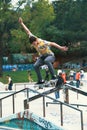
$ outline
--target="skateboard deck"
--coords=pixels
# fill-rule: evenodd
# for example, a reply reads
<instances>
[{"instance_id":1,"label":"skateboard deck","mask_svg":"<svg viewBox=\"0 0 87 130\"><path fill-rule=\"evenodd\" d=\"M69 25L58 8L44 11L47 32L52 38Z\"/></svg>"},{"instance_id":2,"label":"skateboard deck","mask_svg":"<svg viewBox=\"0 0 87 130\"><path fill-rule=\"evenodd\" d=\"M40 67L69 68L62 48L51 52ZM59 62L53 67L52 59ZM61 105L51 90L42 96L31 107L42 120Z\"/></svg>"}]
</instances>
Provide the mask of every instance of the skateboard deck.
<instances>
[{"instance_id":1,"label":"skateboard deck","mask_svg":"<svg viewBox=\"0 0 87 130\"><path fill-rule=\"evenodd\" d=\"M45 83L41 84L35 84L34 87L39 89L43 89L45 87L55 87L57 80L58 79L54 80L45 81Z\"/></svg>"}]
</instances>

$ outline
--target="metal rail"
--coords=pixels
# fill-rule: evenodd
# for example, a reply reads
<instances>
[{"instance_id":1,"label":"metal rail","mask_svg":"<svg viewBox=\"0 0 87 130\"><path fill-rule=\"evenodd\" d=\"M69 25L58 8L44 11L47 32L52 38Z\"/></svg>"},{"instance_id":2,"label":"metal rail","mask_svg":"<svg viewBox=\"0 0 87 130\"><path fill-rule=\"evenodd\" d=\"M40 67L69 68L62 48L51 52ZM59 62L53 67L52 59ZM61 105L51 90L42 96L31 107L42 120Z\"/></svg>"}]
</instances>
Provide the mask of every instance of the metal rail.
<instances>
[{"instance_id":1,"label":"metal rail","mask_svg":"<svg viewBox=\"0 0 87 130\"><path fill-rule=\"evenodd\" d=\"M24 100L24 106L26 106L25 110L26 109L30 108L29 107L29 102L33 101L34 100L42 97L43 99L43 115L45 118L46 114L45 108L46 110L45 105L46 104L47 104L45 100L45 98L48 98L52 100L55 100L54 98L47 96L48 94L53 93L59 89L57 88L53 88L49 90L42 93L39 93L38 91L31 89L27 87L26 86L25 84L25 88L19 91L13 93L0 99L0 117L2 117L2 110L3 112L2 105L2 101L7 98L10 97L12 97L12 101L13 113L15 113L15 95L21 92L26 92L27 98L28 99ZM83 115L82 110L80 110L66 103L56 100L59 105L60 105L60 111L61 115L60 113L61 121L61 125L63 125L63 107L64 105L79 112L80 112L81 126L81 130L83 130ZM28 97L30 96L29 93L30 92L31 92L31 91L35 93L36 93L38 94L32 97ZM49 102L48 104L50 104Z\"/></svg>"},{"instance_id":2,"label":"metal rail","mask_svg":"<svg viewBox=\"0 0 87 130\"><path fill-rule=\"evenodd\" d=\"M73 91L83 95L86 96L87 96L87 92L84 91L78 88L76 88L71 85L67 84L65 84L65 88L66 88Z\"/></svg>"},{"instance_id":3,"label":"metal rail","mask_svg":"<svg viewBox=\"0 0 87 130\"><path fill-rule=\"evenodd\" d=\"M81 130L83 130L83 113L82 110L79 109L72 106L72 105L69 105L69 104L62 102L55 99L54 98L47 96L48 94L50 94L52 91L54 92L59 89L58 88L55 88L53 90L51 89L50 91L46 91L46 93L44 92L44 93L39 93L39 92L37 92L39 94L33 97L32 97L27 100L30 102L36 99L43 97L43 116L45 117L46 113L45 113L45 102L46 104L52 104L52 102L50 103L45 101L45 97L51 99L51 100L55 100L57 103L53 103L53 104L57 104L60 105L60 112L61 114L60 114L60 117L61 117L61 125L63 125L63 105L67 106L68 107L77 111L80 112L80 120L81 120ZM24 100L24 104L27 105L26 103L27 103L26 100ZM35 90L33 90L33 92L35 92ZM32 91L32 89L29 90ZM26 102L26 103L25 102Z\"/></svg>"}]
</instances>

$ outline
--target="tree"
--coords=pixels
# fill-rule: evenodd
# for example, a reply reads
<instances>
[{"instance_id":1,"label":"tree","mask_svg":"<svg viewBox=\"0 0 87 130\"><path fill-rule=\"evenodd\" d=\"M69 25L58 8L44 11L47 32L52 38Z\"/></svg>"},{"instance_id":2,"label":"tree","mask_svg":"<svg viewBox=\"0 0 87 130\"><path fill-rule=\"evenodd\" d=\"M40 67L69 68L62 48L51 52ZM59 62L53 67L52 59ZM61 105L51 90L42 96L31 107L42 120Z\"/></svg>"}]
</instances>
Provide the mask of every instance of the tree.
<instances>
[{"instance_id":1,"label":"tree","mask_svg":"<svg viewBox=\"0 0 87 130\"><path fill-rule=\"evenodd\" d=\"M10 6L9 2L12 0L3 0L5 1L2 0L0 3L0 26L1 24L0 31L0 46L1 44L0 51L0 76L2 76L2 62L3 58L2 60L3 56L3 51L4 53L3 48L4 43L8 38L8 31L7 33L8 30L6 24L5 17L7 17L8 11L8 9Z\"/></svg>"},{"instance_id":2,"label":"tree","mask_svg":"<svg viewBox=\"0 0 87 130\"><path fill-rule=\"evenodd\" d=\"M74 47L74 44L77 44L79 41L82 45L83 43L83 41L87 41L87 36L86 38L87 30L87 21L86 23L87 19L87 1L83 0L60 0L62 1L57 1L53 2L53 5L56 16L56 18L54 22L54 24L56 27L58 31L56 31L61 33L57 33L56 37L55 38L56 40L59 36L60 39L60 35L58 34L61 34L62 41L66 44L70 46Z\"/></svg>"},{"instance_id":3,"label":"tree","mask_svg":"<svg viewBox=\"0 0 87 130\"><path fill-rule=\"evenodd\" d=\"M33 34L37 35L36 36L44 38L44 31L47 27L54 19L55 16L54 13L52 5L50 5L48 1L43 0L39 0L36 2L32 2L32 6L30 5L31 3L26 4L23 9L20 9L19 7L19 12L18 12L23 19L27 27L29 27L29 28ZM18 29L13 29L11 32L12 36L15 37L17 43L21 45L20 46L21 50L19 51L29 52L33 52L33 50L30 45L29 42L28 38L24 31L24 29L23 31L21 27L20 24Z\"/></svg>"},{"instance_id":4,"label":"tree","mask_svg":"<svg viewBox=\"0 0 87 130\"><path fill-rule=\"evenodd\" d=\"M15 17L16 17L15 13L16 12L11 9L12 6L11 5L11 0L2 0L0 3L0 26L1 24L0 31L0 39L1 37L0 42L1 46L0 50L1 48L0 53L1 53L0 56L0 72L1 74L0 75L2 75L2 60L3 56L4 56L8 57L10 53L9 42L11 39L11 35L10 31L11 29L16 27L16 24L13 24L16 22ZM14 19L13 17L14 15Z\"/></svg>"},{"instance_id":5,"label":"tree","mask_svg":"<svg viewBox=\"0 0 87 130\"><path fill-rule=\"evenodd\" d=\"M53 21L55 17L54 10L51 4L49 4L49 1L42 0L38 0L38 2L35 2L32 6L31 12L32 10L31 14L32 13L31 17L31 21L30 26L31 26L31 30L33 30L33 33L40 37L44 38L44 33L45 29L49 26L52 21L53 23Z\"/></svg>"}]
</instances>

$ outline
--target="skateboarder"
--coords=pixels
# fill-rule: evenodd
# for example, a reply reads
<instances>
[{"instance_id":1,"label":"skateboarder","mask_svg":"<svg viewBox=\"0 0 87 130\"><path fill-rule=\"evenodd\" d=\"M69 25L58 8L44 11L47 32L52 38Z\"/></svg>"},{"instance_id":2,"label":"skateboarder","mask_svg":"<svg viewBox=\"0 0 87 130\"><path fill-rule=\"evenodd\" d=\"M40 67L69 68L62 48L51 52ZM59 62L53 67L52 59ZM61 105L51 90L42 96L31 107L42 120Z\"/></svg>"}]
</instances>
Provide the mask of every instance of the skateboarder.
<instances>
[{"instance_id":1,"label":"skateboarder","mask_svg":"<svg viewBox=\"0 0 87 130\"><path fill-rule=\"evenodd\" d=\"M29 40L33 47L35 48L39 55L39 57L35 63L34 66L37 76L38 80L37 84L41 84L44 83L44 79L43 81L42 76L40 72L40 67L45 64L48 66L51 76L51 77L53 80L57 78L56 77L53 66L53 62L55 61L55 57L53 52L51 51L50 47L52 46L57 48L61 50L62 51L67 51L68 49L68 47L64 46L59 46L61 45L54 43L56 42L51 42L44 40L41 39L32 34L28 28L27 28L22 19L23 18L19 18L19 22L26 32L29 37Z\"/></svg>"}]
</instances>

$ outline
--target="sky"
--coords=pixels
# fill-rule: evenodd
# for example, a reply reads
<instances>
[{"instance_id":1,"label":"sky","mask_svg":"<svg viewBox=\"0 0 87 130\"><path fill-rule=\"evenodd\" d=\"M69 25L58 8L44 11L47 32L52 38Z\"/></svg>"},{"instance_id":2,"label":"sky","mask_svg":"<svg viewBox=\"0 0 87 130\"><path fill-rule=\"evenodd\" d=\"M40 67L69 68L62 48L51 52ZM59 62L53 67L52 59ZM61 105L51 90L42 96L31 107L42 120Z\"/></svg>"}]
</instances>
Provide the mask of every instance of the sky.
<instances>
[{"instance_id":1,"label":"sky","mask_svg":"<svg viewBox=\"0 0 87 130\"><path fill-rule=\"evenodd\" d=\"M19 0L12 0L12 4L15 6L18 1ZM53 0L48 0L51 1L55 1ZM36 1L38 0L34 0Z\"/></svg>"}]
</instances>

